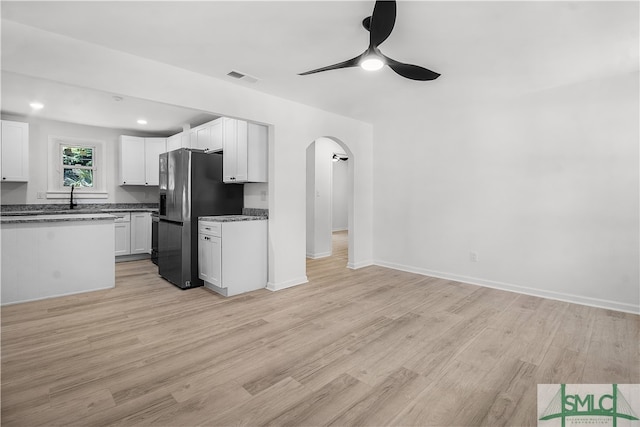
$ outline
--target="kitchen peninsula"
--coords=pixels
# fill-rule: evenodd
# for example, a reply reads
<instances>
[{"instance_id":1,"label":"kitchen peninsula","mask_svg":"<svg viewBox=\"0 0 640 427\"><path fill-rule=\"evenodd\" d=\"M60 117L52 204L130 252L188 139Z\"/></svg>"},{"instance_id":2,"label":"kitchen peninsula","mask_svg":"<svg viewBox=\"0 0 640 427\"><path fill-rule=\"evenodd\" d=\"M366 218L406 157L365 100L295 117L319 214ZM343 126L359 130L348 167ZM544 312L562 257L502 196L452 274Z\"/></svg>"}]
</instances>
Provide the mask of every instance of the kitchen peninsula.
<instances>
[{"instance_id":1,"label":"kitchen peninsula","mask_svg":"<svg viewBox=\"0 0 640 427\"><path fill-rule=\"evenodd\" d=\"M1 248L1 304L3 305L111 288L115 286L114 246L115 242L114 227L114 208L131 209L131 207L117 204L87 205L72 210L63 205L42 205L2 206L2 214L0 224L2 237Z\"/></svg>"},{"instance_id":2,"label":"kitchen peninsula","mask_svg":"<svg viewBox=\"0 0 640 427\"><path fill-rule=\"evenodd\" d=\"M114 239L114 216L106 213L65 214L14 216L1 216L2 244L2 282L1 301L3 305L115 287L115 269L113 257Z\"/></svg>"}]
</instances>

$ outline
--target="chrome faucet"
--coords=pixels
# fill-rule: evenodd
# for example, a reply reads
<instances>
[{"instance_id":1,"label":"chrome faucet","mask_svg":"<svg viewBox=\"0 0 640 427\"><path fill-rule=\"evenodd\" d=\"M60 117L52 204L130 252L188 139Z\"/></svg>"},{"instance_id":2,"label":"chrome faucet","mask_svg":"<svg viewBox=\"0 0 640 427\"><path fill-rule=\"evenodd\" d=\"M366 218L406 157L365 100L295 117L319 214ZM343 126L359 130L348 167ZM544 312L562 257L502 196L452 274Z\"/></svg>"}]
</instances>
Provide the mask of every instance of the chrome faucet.
<instances>
[{"instance_id":1,"label":"chrome faucet","mask_svg":"<svg viewBox=\"0 0 640 427\"><path fill-rule=\"evenodd\" d=\"M73 198L73 192L75 187L76 186L72 184L71 187L70 200L70 204L69 208L72 209L74 209L74 206L77 206L77 203L74 203Z\"/></svg>"}]
</instances>

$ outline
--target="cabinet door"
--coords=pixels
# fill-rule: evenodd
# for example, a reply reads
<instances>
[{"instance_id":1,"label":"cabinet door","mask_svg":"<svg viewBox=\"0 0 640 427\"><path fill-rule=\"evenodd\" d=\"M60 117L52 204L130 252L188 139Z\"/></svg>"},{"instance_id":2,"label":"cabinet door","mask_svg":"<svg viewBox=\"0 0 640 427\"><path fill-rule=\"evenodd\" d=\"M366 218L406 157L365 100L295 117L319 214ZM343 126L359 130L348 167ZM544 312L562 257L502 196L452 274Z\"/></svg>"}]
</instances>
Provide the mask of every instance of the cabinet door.
<instances>
[{"instance_id":1,"label":"cabinet door","mask_svg":"<svg viewBox=\"0 0 640 427\"><path fill-rule=\"evenodd\" d=\"M183 146L182 141L183 133L178 133L180 134L177 134L167 138L166 143L166 152L171 151L182 148Z\"/></svg>"},{"instance_id":2,"label":"cabinet door","mask_svg":"<svg viewBox=\"0 0 640 427\"><path fill-rule=\"evenodd\" d=\"M224 136L223 129L223 119L217 119L211 123L210 131L211 151L218 151L223 150L223 140Z\"/></svg>"},{"instance_id":3,"label":"cabinet door","mask_svg":"<svg viewBox=\"0 0 640 427\"><path fill-rule=\"evenodd\" d=\"M223 181L226 183L231 183L235 182L236 173L237 151L237 120L228 118L223 118L223 177Z\"/></svg>"},{"instance_id":4,"label":"cabinet door","mask_svg":"<svg viewBox=\"0 0 640 427\"><path fill-rule=\"evenodd\" d=\"M159 154L166 152L166 138L145 138L145 185L151 185L155 186L159 185Z\"/></svg>"},{"instance_id":5,"label":"cabinet door","mask_svg":"<svg viewBox=\"0 0 640 427\"><path fill-rule=\"evenodd\" d=\"M118 223L117 221L115 224L115 256L126 255L130 254L130 223L126 222Z\"/></svg>"},{"instance_id":6,"label":"cabinet door","mask_svg":"<svg viewBox=\"0 0 640 427\"><path fill-rule=\"evenodd\" d=\"M192 148L204 150L208 150L212 146L211 139L211 131L210 127L205 126L194 129L195 135L195 142L192 138Z\"/></svg>"},{"instance_id":7,"label":"cabinet door","mask_svg":"<svg viewBox=\"0 0 640 427\"><path fill-rule=\"evenodd\" d=\"M126 136L120 136L120 185L145 185L146 172L145 171L145 138Z\"/></svg>"},{"instance_id":8,"label":"cabinet door","mask_svg":"<svg viewBox=\"0 0 640 427\"><path fill-rule=\"evenodd\" d=\"M2 181L27 182L29 178L29 140L28 123L8 121L2 121L1 124L0 148Z\"/></svg>"},{"instance_id":9,"label":"cabinet door","mask_svg":"<svg viewBox=\"0 0 640 427\"><path fill-rule=\"evenodd\" d=\"M246 121L238 120L236 122L236 135L235 168L235 182L246 182L248 179L248 124Z\"/></svg>"},{"instance_id":10,"label":"cabinet door","mask_svg":"<svg viewBox=\"0 0 640 427\"><path fill-rule=\"evenodd\" d=\"M207 282L211 283L211 279L212 249L211 237L207 235L203 234L199 234L198 255L198 260L199 278Z\"/></svg>"},{"instance_id":11,"label":"cabinet door","mask_svg":"<svg viewBox=\"0 0 640 427\"><path fill-rule=\"evenodd\" d=\"M130 253L134 254L151 253L151 217L149 212L142 212L140 213L131 213L130 246Z\"/></svg>"}]
</instances>

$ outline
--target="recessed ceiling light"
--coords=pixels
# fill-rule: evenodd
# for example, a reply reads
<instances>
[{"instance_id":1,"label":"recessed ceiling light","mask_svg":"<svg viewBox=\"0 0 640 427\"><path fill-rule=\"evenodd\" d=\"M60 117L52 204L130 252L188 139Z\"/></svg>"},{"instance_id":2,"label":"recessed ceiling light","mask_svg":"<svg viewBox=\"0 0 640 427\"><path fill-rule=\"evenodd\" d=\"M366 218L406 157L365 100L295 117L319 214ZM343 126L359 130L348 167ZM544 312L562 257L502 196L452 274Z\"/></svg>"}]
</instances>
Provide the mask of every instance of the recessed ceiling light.
<instances>
[{"instance_id":1,"label":"recessed ceiling light","mask_svg":"<svg viewBox=\"0 0 640 427\"><path fill-rule=\"evenodd\" d=\"M138 119L137 122L138 124L145 125L147 124L147 121L144 119Z\"/></svg>"},{"instance_id":2,"label":"recessed ceiling light","mask_svg":"<svg viewBox=\"0 0 640 427\"><path fill-rule=\"evenodd\" d=\"M32 109L37 110L41 109L45 106L41 103L39 102L33 102L29 104Z\"/></svg>"}]
</instances>

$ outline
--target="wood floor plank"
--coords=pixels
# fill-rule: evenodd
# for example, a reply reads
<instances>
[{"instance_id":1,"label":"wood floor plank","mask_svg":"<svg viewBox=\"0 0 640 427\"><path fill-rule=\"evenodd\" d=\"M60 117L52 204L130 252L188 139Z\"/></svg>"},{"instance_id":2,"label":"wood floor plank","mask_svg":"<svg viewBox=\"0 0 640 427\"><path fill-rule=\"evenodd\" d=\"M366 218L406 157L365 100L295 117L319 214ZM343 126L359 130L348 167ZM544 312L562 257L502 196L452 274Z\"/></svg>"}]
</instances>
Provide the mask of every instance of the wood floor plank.
<instances>
[{"instance_id":1,"label":"wood floor plank","mask_svg":"<svg viewBox=\"0 0 640 427\"><path fill-rule=\"evenodd\" d=\"M202 424L206 425L223 426L231 425L242 426L252 426L261 424L265 420L269 420L274 418L289 410L297 403L305 399L310 393L306 392L301 384L289 377L284 379L278 383L254 396L251 400L227 410L216 416L211 417Z\"/></svg>"},{"instance_id":2,"label":"wood floor plank","mask_svg":"<svg viewBox=\"0 0 640 427\"><path fill-rule=\"evenodd\" d=\"M388 425L402 410L406 402L414 398L428 386L428 381L422 376L405 368L401 367L389 374L383 382L373 388L364 396L348 407L338 412L339 416L333 418L328 424L335 426L359 426Z\"/></svg>"},{"instance_id":3,"label":"wood floor plank","mask_svg":"<svg viewBox=\"0 0 640 427\"><path fill-rule=\"evenodd\" d=\"M640 316L538 298L373 266L355 270L347 268L347 232L335 233L333 256L307 262L309 283L278 292L260 290L227 299L202 287L183 291L157 276L157 267L147 260L116 264L116 288L1 307L1 422L3 426L105 426L288 425L292 426L349 425L435 426L452 425L535 425L537 383L640 383Z\"/></svg>"},{"instance_id":4,"label":"wood floor plank","mask_svg":"<svg viewBox=\"0 0 640 427\"><path fill-rule=\"evenodd\" d=\"M333 420L340 414L364 396L370 391L370 387L347 374L342 374L324 386L270 420L264 424L270 426L306 426L325 425L329 420Z\"/></svg>"}]
</instances>

